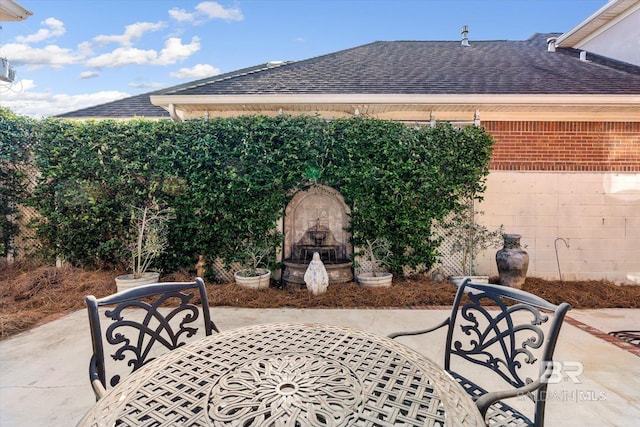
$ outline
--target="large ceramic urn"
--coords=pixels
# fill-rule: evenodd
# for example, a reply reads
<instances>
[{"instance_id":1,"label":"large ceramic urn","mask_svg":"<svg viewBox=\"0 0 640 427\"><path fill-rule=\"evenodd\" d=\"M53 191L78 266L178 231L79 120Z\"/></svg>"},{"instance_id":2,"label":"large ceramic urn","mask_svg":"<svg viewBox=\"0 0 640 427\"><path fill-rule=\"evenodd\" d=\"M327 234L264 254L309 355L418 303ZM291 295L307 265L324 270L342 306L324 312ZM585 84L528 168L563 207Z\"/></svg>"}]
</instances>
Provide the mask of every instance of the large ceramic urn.
<instances>
[{"instance_id":1,"label":"large ceramic urn","mask_svg":"<svg viewBox=\"0 0 640 427\"><path fill-rule=\"evenodd\" d=\"M529 255L520 245L521 234L503 234L504 244L503 248L496 252L496 261L499 274L499 284L520 289L524 283L528 269L529 259Z\"/></svg>"}]
</instances>

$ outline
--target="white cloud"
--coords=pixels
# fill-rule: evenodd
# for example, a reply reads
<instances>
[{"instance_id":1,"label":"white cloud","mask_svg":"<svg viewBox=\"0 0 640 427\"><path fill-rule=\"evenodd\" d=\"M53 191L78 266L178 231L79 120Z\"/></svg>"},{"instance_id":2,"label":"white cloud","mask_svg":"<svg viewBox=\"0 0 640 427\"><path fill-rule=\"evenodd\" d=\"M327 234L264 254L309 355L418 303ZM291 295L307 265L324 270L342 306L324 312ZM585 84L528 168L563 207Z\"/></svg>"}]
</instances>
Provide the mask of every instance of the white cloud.
<instances>
[{"instance_id":1,"label":"white cloud","mask_svg":"<svg viewBox=\"0 0 640 427\"><path fill-rule=\"evenodd\" d=\"M80 79L88 79L98 77L100 76L100 72L96 71L83 71L85 72L81 72L79 76Z\"/></svg>"},{"instance_id":2,"label":"white cloud","mask_svg":"<svg viewBox=\"0 0 640 427\"><path fill-rule=\"evenodd\" d=\"M42 48L35 48L25 44L12 43L3 46L3 56L10 58L11 62L16 65L23 64L29 65L33 67L38 67L47 65L53 68L60 68L64 65L76 64L80 62L84 59L83 55L74 52L70 49L60 47L56 45L49 45Z\"/></svg>"},{"instance_id":3,"label":"white cloud","mask_svg":"<svg viewBox=\"0 0 640 427\"><path fill-rule=\"evenodd\" d=\"M13 93L19 94L23 91L31 89L36 86L34 80L20 79L10 85L6 89L3 84L2 89L0 92L4 95L0 98L1 101L4 96L9 96Z\"/></svg>"},{"instance_id":4,"label":"white cloud","mask_svg":"<svg viewBox=\"0 0 640 427\"><path fill-rule=\"evenodd\" d=\"M157 52L154 50L143 50L135 48L118 48L111 52L97 56L86 61L85 66L97 68L114 68L132 64L143 65L149 64L157 59Z\"/></svg>"},{"instance_id":5,"label":"white cloud","mask_svg":"<svg viewBox=\"0 0 640 427\"><path fill-rule=\"evenodd\" d=\"M128 87L139 89L140 88L146 89L147 88L160 88L165 86L161 83L157 82L146 82L136 83L132 82L128 84Z\"/></svg>"},{"instance_id":6,"label":"white cloud","mask_svg":"<svg viewBox=\"0 0 640 427\"><path fill-rule=\"evenodd\" d=\"M210 20L219 19L227 21L241 21L245 18L239 8L225 8L217 2L200 2L195 8L195 12L189 12L184 9L176 8L171 8L168 12L171 18L179 22L191 22L197 25Z\"/></svg>"},{"instance_id":7,"label":"white cloud","mask_svg":"<svg viewBox=\"0 0 640 427\"><path fill-rule=\"evenodd\" d=\"M240 21L244 19L242 12L237 8L233 8L225 9L223 6L216 2L202 2L196 6L196 10L201 13L205 15L210 19L221 19L227 21Z\"/></svg>"},{"instance_id":8,"label":"white cloud","mask_svg":"<svg viewBox=\"0 0 640 427\"><path fill-rule=\"evenodd\" d=\"M165 47L161 51L158 59L154 64L163 65L173 64L179 61L181 61L187 58L196 52L200 50L200 40L198 36L193 37L190 44L182 44L181 39L172 37L165 42Z\"/></svg>"},{"instance_id":9,"label":"white cloud","mask_svg":"<svg viewBox=\"0 0 640 427\"><path fill-rule=\"evenodd\" d=\"M174 8L170 9L168 13L169 13L170 17L179 22L192 22L196 19L195 18L194 14L186 12L184 9L183 9Z\"/></svg>"},{"instance_id":10,"label":"white cloud","mask_svg":"<svg viewBox=\"0 0 640 427\"><path fill-rule=\"evenodd\" d=\"M190 44L183 44L180 38L170 38L165 42L165 46L159 53L154 50L145 50L128 47L118 48L111 52L97 56L86 61L85 65L88 67L99 68L111 68L120 67L133 64L140 65L168 65L184 60L200 49L199 37L193 37Z\"/></svg>"},{"instance_id":11,"label":"white cloud","mask_svg":"<svg viewBox=\"0 0 640 427\"><path fill-rule=\"evenodd\" d=\"M78 44L78 46L77 46L79 54L85 57L88 57L94 55L94 53L91 46L91 43L86 41Z\"/></svg>"},{"instance_id":12,"label":"white cloud","mask_svg":"<svg viewBox=\"0 0 640 427\"><path fill-rule=\"evenodd\" d=\"M97 35L93 40L100 44L117 43L124 47L128 47L132 46L132 42L142 37L147 32L154 32L164 28L167 25L163 22L154 23L146 22L138 22L138 23L127 25L123 34L119 35Z\"/></svg>"},{"instance_id":13,"label":"white cloud","mask_svg":"<svg viewBox=\"0 0 640 427\"><path fill-rule=\"evenodd\" d=\"M101 91L93 93L73 95L63 94L55 94L48 90L39 92L31 90L35 88L33 81L29 80L24 80L13 85L12 90L3 93L0 99L0 106L9 108L16 114L38 118L51 116L92 106L121 99L130 95L126 93L117 91Z\"/></svg>"},{"instance_id":14,"label":"white cloud","mask_svg":"<svg viewBox=\"0 0 640 427\"><path fill-rule=\"evenodd\" d=\"M170 77L175 78L182 79L203 78L212 76L220 74L220 70L208 64L198 64L191 68L182 68L175 72L170 73Z\"/></svg>"},{"instance_id":15,"label":"white cloud","mask_svg":"<svg viewBox=\"0 0 640 427\"><path fill-rule=\"evenodd\" d=\"M48 27L46 28L42 28L35 33L27 36L17 36L16 41L20 43L35 43L43 41L47 39L63 35L66 31L63 22L58 20L54 18L48 18L41 22L41 25Z\"/></svg>"}]
</instances>

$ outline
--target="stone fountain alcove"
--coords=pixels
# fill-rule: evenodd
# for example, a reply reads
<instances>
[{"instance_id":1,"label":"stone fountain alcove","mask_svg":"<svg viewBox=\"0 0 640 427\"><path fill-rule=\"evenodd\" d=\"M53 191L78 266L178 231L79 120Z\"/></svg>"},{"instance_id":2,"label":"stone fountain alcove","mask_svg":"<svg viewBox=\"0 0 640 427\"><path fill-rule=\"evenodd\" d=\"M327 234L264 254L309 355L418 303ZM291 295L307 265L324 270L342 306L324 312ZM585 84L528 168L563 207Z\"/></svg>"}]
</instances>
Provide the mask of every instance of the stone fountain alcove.
<instances>
[{"instance_id":1,"label":"stone fountain alcove","mask_svg":"<svg viewBox=\"0 0 640 427\"><path fill-rule=\"evenodd\" d=\"M284 245L283 249L284 261L282 279L285 285L293 284L304 285L304 274L312 257L314 252L318 252L326 268L330 283L345 283L353 280L353 275L351 258L353 253L352 247L349 243L350 234L345 230L349 225L349 217L350 209L344 202L342 195L335 189L325 186L314 186L296 193L286 208L284 219Z\"/></svg>"}]
</instances>

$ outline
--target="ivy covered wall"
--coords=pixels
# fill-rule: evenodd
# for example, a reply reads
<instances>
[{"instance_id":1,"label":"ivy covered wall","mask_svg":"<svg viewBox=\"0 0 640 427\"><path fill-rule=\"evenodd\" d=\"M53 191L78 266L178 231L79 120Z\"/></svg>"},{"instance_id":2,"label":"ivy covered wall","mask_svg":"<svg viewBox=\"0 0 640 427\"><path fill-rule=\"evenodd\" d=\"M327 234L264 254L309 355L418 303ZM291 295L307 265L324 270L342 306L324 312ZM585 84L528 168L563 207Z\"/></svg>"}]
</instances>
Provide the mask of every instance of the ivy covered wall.
<instances>
[{"instance_id":1,"label":"ivy covered wall","mask_svg":"<svg viewBox=\"0 0 640 427\"><path fill-rule=\"evenodd\" d=\"M367 239L385 237L393 244L393 273L402 274L402 266L429 268L436 259L439 242L431 233L431 224L460 206L463 197L483 194L493 140L481 127L456 129L445 123L433 128L411 128L397 122L360 118L342 119L329 121L311 116L245 117L179 122L137 120L122 122L111 120L82 122L48 119L38 123L39 139L32 153L39 172L38 184L29 200L43 215L37 230L50 258L58 254L74 265L90 267L121 267L127 260L126 241L130 228L131 208L156 200L174 209L176 216L169 226L170 247L158 266L167 271L193 266L199 254L235 262L239 250L247 239L262 236L274 227L296 190L315 184L327 185L340 191L351 208L352 243L357 247Z\"/></svg>"}]
</instances>

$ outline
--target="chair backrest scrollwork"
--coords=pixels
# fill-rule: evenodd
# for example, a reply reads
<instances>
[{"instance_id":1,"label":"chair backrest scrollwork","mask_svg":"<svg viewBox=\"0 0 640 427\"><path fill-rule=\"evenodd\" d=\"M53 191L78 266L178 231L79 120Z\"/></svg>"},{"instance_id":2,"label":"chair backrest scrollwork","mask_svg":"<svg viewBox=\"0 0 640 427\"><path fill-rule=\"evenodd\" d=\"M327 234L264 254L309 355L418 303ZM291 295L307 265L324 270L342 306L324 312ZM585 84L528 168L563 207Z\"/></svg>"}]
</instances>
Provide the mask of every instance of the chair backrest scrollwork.
<instances>
[{"instance_id":1,"label":"chair backrest scrollwork","mask_svg":"<svg viewBox=\"0 0 640 427\"><path fill-rule=\"evenodd\" d=\"M194 282L169 282L141 286L98 299L91 295L85 298L87 306L93 346L93 354L90 365L90 378L99 380L104 388L117 385L123 375L127 375L149 362L162 352L182 346L201 329L205 335L211 335L212 331L218 331L210 316L205 285L201 278L196 278ZM114 363L109 363L109 369L113 373L107 378L106 353ZM107 327L103 337L102 330L103 324ZM196 305L199 299L200 307Z\"/></svg>"},{"instance_id":2,"label":"chair backrest scrollwork","mask_svg":"<svg viewBox=\"0 0 640 427\"><path fill-rule=\"evenodd\" d=\"M514 388L522 387L538 378L550 366L562 323L570 305L565 303L555 305L537 296L518 289L498 285L473 283L468 279L459 288L454 301L447 335L444 365L447 370L457 371L456 362L463 360L488 369ZM547 383L528 396L536 403L536 416L542 416L544 412L544 399ZM476 369L476 377L479 378L483 375Z\"/></svg>"}]
</instances>

